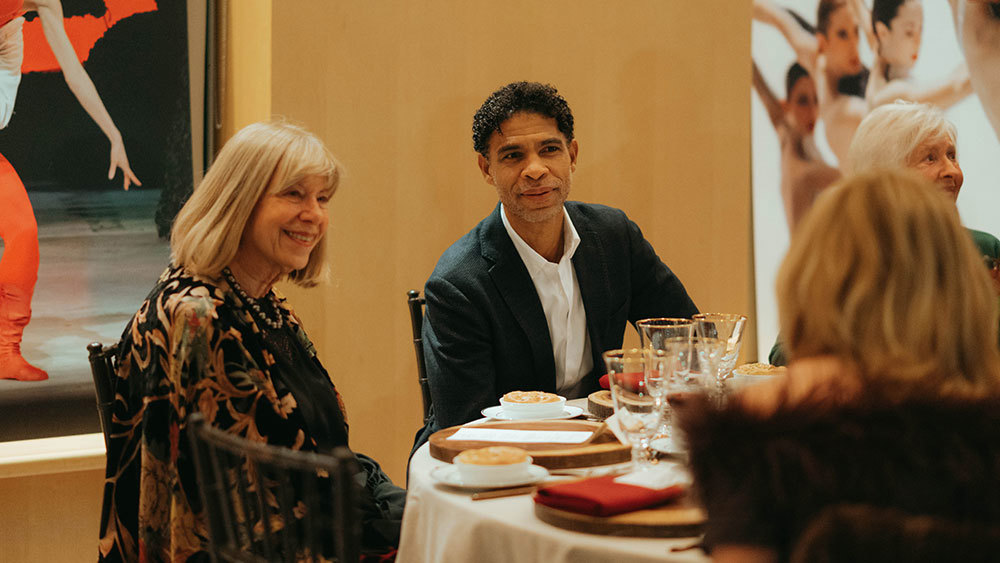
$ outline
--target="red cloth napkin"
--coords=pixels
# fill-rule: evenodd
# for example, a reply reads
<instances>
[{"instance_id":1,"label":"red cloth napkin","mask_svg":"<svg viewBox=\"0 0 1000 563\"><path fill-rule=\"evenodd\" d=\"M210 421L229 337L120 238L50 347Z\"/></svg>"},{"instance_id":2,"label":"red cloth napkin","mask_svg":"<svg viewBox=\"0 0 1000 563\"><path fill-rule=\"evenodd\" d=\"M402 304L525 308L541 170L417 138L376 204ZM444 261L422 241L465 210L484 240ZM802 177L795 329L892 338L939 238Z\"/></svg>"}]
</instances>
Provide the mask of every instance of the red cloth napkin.
<instances>
[{"instance_id":1,"label":"red cloth napkin","mask_svg":"<svg viewBox=\"0 0 1000 563\"><path fill-rule=\"evenodd\" d=\"M644 373L640 372L629 372L627 373L616 373L615 377L620 381L622 386L631 391L636 392L641 392L645 385ZM599 385L604 389L610 389L609 374L605 374L599 378Z\"/></svg>"},{"instance_id":2,"label":"red cloth napkin","mask_svg":"<svg viewBox=\"0 0 1000 563\"><path fill-rule=\"evenodd\" d=\"M588 515L606 517L662 504L681 495L684 489L679 485L674 485L661 490L614 482L615 476L603 476L539 488L534 497L535 502L550 507Z\"/></svg>"}]
</instances>

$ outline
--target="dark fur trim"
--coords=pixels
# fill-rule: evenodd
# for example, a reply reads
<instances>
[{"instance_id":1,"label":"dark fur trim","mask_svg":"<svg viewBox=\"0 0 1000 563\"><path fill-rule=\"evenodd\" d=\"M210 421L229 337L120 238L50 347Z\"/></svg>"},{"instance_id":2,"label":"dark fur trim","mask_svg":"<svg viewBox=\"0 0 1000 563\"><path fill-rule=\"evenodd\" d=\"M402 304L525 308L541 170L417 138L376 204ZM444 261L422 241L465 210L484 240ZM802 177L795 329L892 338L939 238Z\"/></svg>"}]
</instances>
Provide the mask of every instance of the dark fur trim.
<instances>
[{"instance_id":1,"label":"dark fur trim","mask_svg":"<svg viewBox=\"0 0 1000 563\"><path fill-rule=\"evenodd\" d=\"M832 406L817 400L782 406L771 416L764 417L735 404L717 410L702 401L684 409L681 425L688 441L697 488L710 516L705 544L744 543L775 547L785 557L804 527L827 506L842 503L858 503L966 521L1000 523L1000 399L987 399L972 402L940 399L917 399L895 404L872 398L850 405Z\"/></svg>"}]
</instances>

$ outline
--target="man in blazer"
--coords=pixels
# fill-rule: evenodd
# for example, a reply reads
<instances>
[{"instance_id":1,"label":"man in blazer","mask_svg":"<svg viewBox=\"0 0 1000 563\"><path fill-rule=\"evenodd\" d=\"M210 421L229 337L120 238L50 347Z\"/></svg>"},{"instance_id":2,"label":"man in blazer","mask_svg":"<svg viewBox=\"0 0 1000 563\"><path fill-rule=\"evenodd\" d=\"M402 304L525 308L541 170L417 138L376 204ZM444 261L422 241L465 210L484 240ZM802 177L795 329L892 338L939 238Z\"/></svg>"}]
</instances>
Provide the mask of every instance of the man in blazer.
<instances>
[{"instance_id":1,"label":"man in blazer","mask_svg":"<svg viewBox=\"0 0 1000 563\"><path fill-rule=\"evenodd\" d=\"M475 115L473 127L474 144L485 181L496 188L500 202L493 212L443 253L425 287L426 308L423 327L423 343L434 416L417 438L417 447L435 430L480 418L481 409L498 404L499 397L512 390L537 390L560 393L568 398L584 397L596 389L604 367L601 354L622 344L626 322L652 317L689 317L698 311L679 280L658 257L637 226L622 211L606 206L566 201L578 152L571 111L554 87L518 81L493 92Z\"/></svg>"}]
</instances>

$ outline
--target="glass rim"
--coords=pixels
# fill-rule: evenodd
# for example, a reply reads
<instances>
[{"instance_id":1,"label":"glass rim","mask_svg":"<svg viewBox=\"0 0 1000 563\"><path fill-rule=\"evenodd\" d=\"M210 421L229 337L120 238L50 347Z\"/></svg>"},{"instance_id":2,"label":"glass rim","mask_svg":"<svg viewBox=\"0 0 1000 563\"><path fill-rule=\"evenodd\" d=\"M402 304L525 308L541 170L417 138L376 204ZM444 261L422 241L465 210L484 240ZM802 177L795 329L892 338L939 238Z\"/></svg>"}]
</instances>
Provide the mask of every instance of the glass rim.
<instances>
[{"instance_id":1,"label":"glass rim","mask_svg":"<svg viewBox=\"0 0 1000 563\"><path fill-rule=\"evenodd\" d=\"M637 351L640 355L640 357L645 358L647 354L652 354L658 356L668 356L670 352L663 350L645 347L645 348L613 349L602 352L602 358L607 359L623 359L626 352ZM677 337L686 339L688 338L681 337Z\"/></svg>"},{"instance_id":2,"label":"glass rim","mask_svg":"<svg viewBox=\"0 0 1000 563\"><path fill-rule=\"evenodd\" d=\"M747 322L748 318L746 315L735 313L699 313L692 316L692 322L700 320L710 321L714 319L718 320L735 321L742 320Z\"/></svg>"},{"instance_id":3,"label":"glass rim","mask_svg":"<svg viewBox=\"0 0 1000 563\"><path fill-rule=\"evenodd\" d=\"M716 337L696 336L687 337L681 336L675 337L669 337L664 339L664 342L697 342L716 341L721 343L725 343L726 339Z\"/></svg>"},{"instance_id":4,"label":"glass rim","mask_svg":"<svg viewBox=\"0 0 1000 563\"><path fill-rule=\"evenodd\" d=\"M694 319L669 317L657 317L655 318L648 318L639 320L635 323L637 327L646 326L655 326L659 325L666 326L677 326L694 325Z\"/></svg>"}]
</instances>

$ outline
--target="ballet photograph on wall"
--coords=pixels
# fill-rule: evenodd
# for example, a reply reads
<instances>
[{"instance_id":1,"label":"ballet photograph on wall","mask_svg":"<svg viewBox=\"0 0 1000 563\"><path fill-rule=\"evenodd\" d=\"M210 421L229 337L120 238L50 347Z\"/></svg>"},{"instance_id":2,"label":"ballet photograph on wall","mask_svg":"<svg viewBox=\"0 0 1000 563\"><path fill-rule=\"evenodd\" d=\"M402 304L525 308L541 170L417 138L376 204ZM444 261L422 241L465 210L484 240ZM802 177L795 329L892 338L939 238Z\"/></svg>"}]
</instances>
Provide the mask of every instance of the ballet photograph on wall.
<instances>
[{"instance_id":1,"label":"ballet photograph on wall","mask_svg":"<svg viewBox=\"0 0 1000 563\"><path fill-rule=\"evenodd\" d=\"M168 259L167 233L174 215L193 186L187 3L145 0L0 0L0 181L0 404L29 405L62 413L87 406L80 416L93 416L93 387L85 348L90 341L113 343ZM17 408L0 425L4 440L31 435L26 426L36 422L16 415Z\"/></svg>"},{"instance_id":2,"label":"ballet photograph on wall","mask_svg":"<svg viewBox=\"0 0 1000 563\"><path fill-rule=\"evenodd\" d=\"M774 284L778 266L787 248L790 234L821 192L853 169L848 154L861 122L876 109L903 103L926 104L954 127L954 149L943 154L960 168L956 203L964 225L991 241L1000 231L1000 219L994 211L1000 204L1000 186L990 168L1000 159L1000 142L987 117L995 104L980 84L990 80L972 37L981 36L983 30L971 31L970 26L990 23L967 18L965 0L946 2L914 0L753 0L751 113L753 214L759 358L767 359L778 334ZM970 2L975 17L987 7L982 3ZM994 32L1000 37L1000 16L994 23Z\"/></svg>"}]
</instances>

